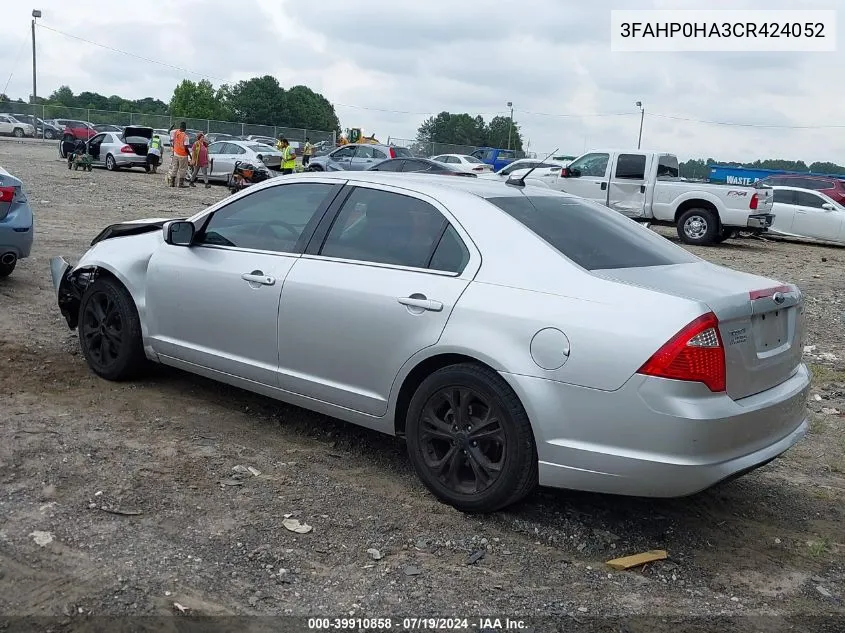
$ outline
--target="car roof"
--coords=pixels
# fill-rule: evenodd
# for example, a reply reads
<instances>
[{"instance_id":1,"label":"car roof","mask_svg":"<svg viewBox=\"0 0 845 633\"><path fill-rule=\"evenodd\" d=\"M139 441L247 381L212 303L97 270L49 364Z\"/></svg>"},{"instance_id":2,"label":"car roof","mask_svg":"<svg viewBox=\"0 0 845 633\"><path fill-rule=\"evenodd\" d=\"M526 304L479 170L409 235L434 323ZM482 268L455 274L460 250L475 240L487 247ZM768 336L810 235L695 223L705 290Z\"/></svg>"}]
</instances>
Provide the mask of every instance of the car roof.
<instances>
[{"instance_id":1,"label":"car roof","mask_svg":"<svg viewBox=\"0 0 845 633\"><path fill-rule=\"evenodd\" d=\"M834 176L830 176L795 174L772 174L763 179L766 180L773 178L781 178L798 179L796 178L828 181L833 181L845 179L845 175L841 178Z\"/></svg>"}]
</instances>

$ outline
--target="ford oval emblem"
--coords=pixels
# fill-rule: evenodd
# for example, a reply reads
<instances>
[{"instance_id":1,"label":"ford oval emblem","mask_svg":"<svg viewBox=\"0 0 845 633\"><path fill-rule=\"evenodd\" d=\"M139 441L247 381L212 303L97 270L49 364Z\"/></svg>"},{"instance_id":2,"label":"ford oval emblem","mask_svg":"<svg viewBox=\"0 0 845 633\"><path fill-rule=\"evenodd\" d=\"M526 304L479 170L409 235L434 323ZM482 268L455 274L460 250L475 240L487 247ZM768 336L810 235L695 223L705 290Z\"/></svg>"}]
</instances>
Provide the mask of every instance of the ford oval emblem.
<instances>
[{"instance_id":1,"label":"ford oval emblem","mask_svg":"<svg viewBox=\"0 0 845 633\"><path fill-rule=\"evenodd\" d=\"M772 298L775 303L779 305L784 303L786 299L786 298L782 292L777 292L773 294Z\"/></svg>"}]
</instances>

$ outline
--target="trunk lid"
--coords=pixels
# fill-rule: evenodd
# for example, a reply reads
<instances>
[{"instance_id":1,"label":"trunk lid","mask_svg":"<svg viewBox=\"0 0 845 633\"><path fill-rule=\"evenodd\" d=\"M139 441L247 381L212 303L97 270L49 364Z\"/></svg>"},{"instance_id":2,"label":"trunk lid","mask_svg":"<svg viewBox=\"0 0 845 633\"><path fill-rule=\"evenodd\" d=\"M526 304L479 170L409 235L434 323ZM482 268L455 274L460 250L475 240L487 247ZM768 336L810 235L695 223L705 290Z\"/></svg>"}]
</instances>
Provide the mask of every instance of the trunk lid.
<instances>
[{"instance_id":1,"label":"trunk lid","mask_svg":"<svg viewBox=\"0 0 845 633\"><path fill-rule=\"evenodd\" d=\"M154 132L152 128L143 126L127 126L123 131L122 136L124 141L125 141L129 144L149 141L152 137Z\"/></svg>"},{"instance_id":2,"label":"trunk lid","mask_svg":"<svg viewBox=\"0 0 845 633\"><path fill-rule=\"evenodd\" d=\"M750 396L776 386L791 377L801 362L804 336L804 299L796 286L702 262L664 266L593 271L599 277L701 302L710 308L719 319L719 328L725 352L727 394L735 400Z\"/></svg>"},{"instance_id":3,"label":"trunk lid","mask_svg":"<svg viewBox=\"0 0 845 633\"><path fill-rule=\"evenodd\" d=\"M17 178L8 173L8 172L0 166L0 221L6 218L15 206L26 202L26 197L22 188L22 182Z\"/></svg>"}]
</instances>

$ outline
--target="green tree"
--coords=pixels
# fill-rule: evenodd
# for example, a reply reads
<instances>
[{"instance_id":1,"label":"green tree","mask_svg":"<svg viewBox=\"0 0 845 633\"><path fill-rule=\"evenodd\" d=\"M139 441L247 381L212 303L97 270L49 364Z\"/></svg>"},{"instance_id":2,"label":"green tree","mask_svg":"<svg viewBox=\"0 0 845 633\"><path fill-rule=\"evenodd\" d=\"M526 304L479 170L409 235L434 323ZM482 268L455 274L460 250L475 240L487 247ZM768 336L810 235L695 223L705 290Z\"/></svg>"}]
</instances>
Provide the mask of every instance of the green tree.
<instances>
[{"instance_id":1,"label":"green tree","mask_svg":"<svg viewBox=\"0 0 845 633\"><path fill-rule=\"evenodd\" d=\"M340 127L339 121L332 104L320 94L303 85L296 85L285 92L285 103L286 107L284 112L283 125L290 127L319 130L338 131Z\"/></svg>"},{"instance_id":2,"label":"green tree","mask_svg":"<svg viewBox=\"0 0 845 633\"><path fill-rule=\"evenodd\" d=\"M831 162L814 162L809 165L809 170L816 173L837 174L845 174L845 167Z\"/></svg>"},{"instance_id":3,"label":"green tree","mask_svg":"<svg viewBox=\"0 0 845 633\"><path fill-rule=\"evenodd\" d=\"M218 95L210 81L204 79L196 83L186 79L177 86L170 101L170 111L172 116L203 119L218 119L224 117L225 106L218 101Z\"/></svg>"},{"instance_id":4,"label":"green tree","mask_svg":"<svg viewBox=\"0 0 845 633\"><path fill-rule=\"evenodd\" d=\"M0 103L9 102L10 100L8 96L4 93L0 93Z\"/></svg>"},{"instance_id":5,"label":"green tree","mask_svg":"<svg viewBox=\"0 0 845 633\"><path fill-rule=\"evenodd\" d=\"M510 117L502 116L496 116L491 120L487 126L487 137L486 144L493 147L504 148L509 147L518 151L523 151L523 142L518 123L514 121L511 130L511 121Z\"/></svg>"},{"instance_id":6,"label":"green tree","mask_svg":"<svg viewBox=\"0 0 845 633\"><path fill-rule=\"evenodd\" d=\"M76 99L72 90L66 85L62 85L47 98L50 103L56 103L68 107L76 107Z\"/></svg>"},{"instance_id":7,"label":"green tree","mask_svg":"<svg viewBox=\"0 0 845 633\"><path fill-rule=\"evenodd\" d=\"M285 106L285 92L274 77L267 75L241 81L228 89L227 103L237 120L245 123L275 125L283 125Z\"/></svg>"},{"instance_id":8,"label":"green tree","mask_svg":"<svg viewBox=\"0 0 845 633\"><path fill-rule=\"evenodd\" d=\"M508 133L510 125L510 117L494 117L487 125L481 116L472 116L466 113L456 114L445 111L424 121L420 126L417 133L417 141L424 143L435 143L476 146L490 145L502 148L508 145ZM522 140L518 125L514 124L511 134L511 147L518 150L522 150Z\"/></svg>"}]
</instances>

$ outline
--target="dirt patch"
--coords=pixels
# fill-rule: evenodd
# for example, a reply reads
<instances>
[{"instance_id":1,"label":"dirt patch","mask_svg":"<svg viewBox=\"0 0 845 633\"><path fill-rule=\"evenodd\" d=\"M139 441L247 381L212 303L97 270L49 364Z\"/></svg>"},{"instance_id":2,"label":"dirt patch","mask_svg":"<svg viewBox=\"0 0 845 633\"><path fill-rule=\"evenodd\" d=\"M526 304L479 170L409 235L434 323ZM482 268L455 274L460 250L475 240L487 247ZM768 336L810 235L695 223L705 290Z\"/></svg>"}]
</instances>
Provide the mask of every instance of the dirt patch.
<instances>
[{"instance_id":1,"label":"dirt patch","mask_svg":"<svg viewBox=\"0 0 845 633\"><path fill-rule=\"evenodd\" d=\"M0 362L3 394L0 405L0 614L11 615L114 614L171 615L176 601L196 614L334 615L502 614L573 619L639 614L665 616L640 630L678 630L677 618L718 614L769 616L767 630L819 630L805 615L845 615L845 461L845 333L841 292L845 284L845 249L746 239L694 252L714 262L798 283L809 297L807 341L814 374L812 430L806 440L778 461L739 480L683 500L648 500L544 490L509 511L486 517L467 516L435 501L413 475L400 441L176 371L161 370L135 383L113 384L98 380L87 370L75 339L57 310L47 264L52 255L79 257L104 225L133 217L184 217L227 195L225 188L174 190L164 187L163 177L141 172L69 172L52 146L0 142L0 164L25 181L37 219L35 251L0 287ZM613 572L602 564L609 558L656 548L669 550L670 560L627 572ZM286 514L314 527L307 535L281 527ZM743 630L742 620L729 620L721 630ZM235 466L254 467L259 475L234 471ZM52 535L49 543L36 543L35 533ZM366 550L375 548L384 556L377 560ZM481 550L485 556L467 564Z\"/></svg>"}]
</instances>

